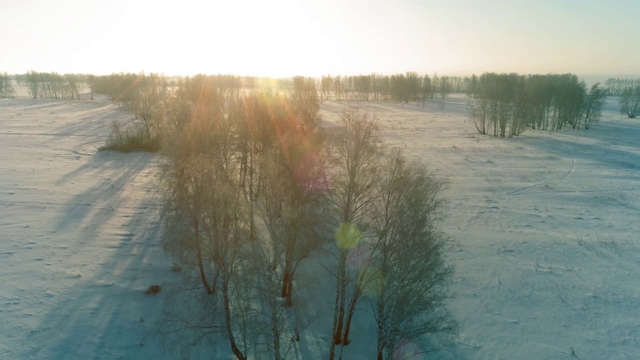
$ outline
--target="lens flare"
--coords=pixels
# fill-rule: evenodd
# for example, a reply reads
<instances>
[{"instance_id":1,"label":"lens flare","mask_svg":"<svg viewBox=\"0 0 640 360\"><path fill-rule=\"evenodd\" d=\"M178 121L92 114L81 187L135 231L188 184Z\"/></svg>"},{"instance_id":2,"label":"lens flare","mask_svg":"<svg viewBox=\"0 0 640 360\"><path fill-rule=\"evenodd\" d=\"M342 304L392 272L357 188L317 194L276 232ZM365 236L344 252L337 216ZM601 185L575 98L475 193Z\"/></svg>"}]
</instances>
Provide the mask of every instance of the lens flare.
<instances>
[{"instance_id":1,"label":"lens flare","mask_svg":"<svg viewBox=\"0 0 640 360\"><path fill-rule=\"evenodd\" d=\"M399 343L396 348L393 354L393 360L418 360L423 359L423 351L420 346L414 343L407 340L404 340Z\"/></svg>"},{"instance_id":2,"label":"lens flare","mask_svg":"<svg viewBox=\"0 0 640 360\"><path fill-rule=\"evenodd\" d=\"M340 249L344 250L353 249L358 245L361 240L361 233L357 225L350 223L343 223L338 229L336 233L336 242Z\"/></svg>"}]
</instances>

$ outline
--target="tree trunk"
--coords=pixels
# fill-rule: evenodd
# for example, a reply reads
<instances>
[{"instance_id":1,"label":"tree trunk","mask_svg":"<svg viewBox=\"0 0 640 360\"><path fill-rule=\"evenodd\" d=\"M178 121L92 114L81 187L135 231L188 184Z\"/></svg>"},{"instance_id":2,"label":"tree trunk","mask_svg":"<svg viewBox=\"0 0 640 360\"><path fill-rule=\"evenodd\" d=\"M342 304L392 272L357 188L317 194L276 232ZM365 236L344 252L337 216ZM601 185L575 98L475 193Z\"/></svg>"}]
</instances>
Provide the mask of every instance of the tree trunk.
<instances>
[{"instance_id":1,"label":"tree trunk","mask_svg":"<svg viewBox=\"0 0 640 360\"><path fill-rule=\"evenodd\" d=\"M286 244L285 255L285 266L283 282L282 286L281 297L286 298L285 307L292 307L292 299L293 273L294 252L296 243L297 234L297 230L295 225L291 227L292 234L290 234Z\"/></svg>"},{"instance_id":2,"label":"tree trunk","mask_svg":"<svg viewBox=\"0 0 640 360\"><path fill-rule=\"evenodd\" d=\"M246 356L241 352L236 343L231 323L231 315L229 293L227 279L224 279L222 287L223 299L225 315L225 325L227 334L233 354L235 355L238 360L247 360Z\"/></svg>"},{"instance_id":3,"label":"tree trunk","mask_svg":"<svg viewBox=\"0 0 640 360\"><path fill-rule=\"evenodd\" d=\"M196 251L199 269L200 277L203 284L208 295L214 294L214 291L209 284L205 273L203 264L201 246L200 242L199 229L199 225L197 221L194 224L194 235L196 243Z\"/></svg>"},{"instance_id":4,"label":"tree trunk","mask_svg":"<svg viewBox=\"0 0 640 360\"><path fill-rule=\"evenodd\" d=\"M361 295L361 291L357 288L357 284L355 289L353 297L350 303L346 321L343 339L343 345L347 346L350 342L349 338L350 326L353 315L354 314L356 305L360 295Z\"/></svg>"},{"instance_id":5,"label":"tree trunk","mask_svg":"<svg viewBox=\"0 0 640 360\"><path fill-rule=\"evenodd\" d=\"M346 288L347 283L346 274L346 251L342 250L340 255L339 264L339 268L338 270L340 293L338 309L338 318L337 327L334 336L334 341L337 345L342 343L342 335L344 323L345 308Z\"/></svg>"},{"instance_id":6,"label":"tree trunk","mask_svg":"<svg viewBox=\"0 0 640 360\"><path fill-rule=\"evenodd\" d=\"M275 308L272 314L272 322L273 340L274 360L279 360L281 359L280 354L280 332L278 328L278 325L275 312L276 312Z\"/></svg>"},{"instance_id":7,"label":"tree trunk","mask_svg":"<svg viewBox=\"0 0 640 360\"><path fill-rule=\"evenodd\" d=\"M383 353L385 346L384 331L385 331L384 327L385 323L384 318L384 302L380 299L378 300L377 313L378 313L377 318L377 360L383 360Z\"/></svg>"},{"instance_id":8,"label":"tree trunk","mask_svg":"<svg viewBox=\"0 0 640 360\"><path fill-rule=\"evenodd\" d=\"M293 276L293 273L290 273L288 278L288 282L286 298L285 306L287 307L291 307L293 306L292 299Z\"/></svg>"},{"instance_id":9,"label":"tree trunk","mask_svg":"<svg viewBox=\"0 0 640 360\"><path fill-rule=\"evenodd\" d=\"M252 146L249 155L250 156L249 163L250 161L249 170L249 215L250 229L249 240L254 240L254 235L255 230L254 229L255 225L254 218L254 190L253 185L254 169L253 148Z\"/></svg>"},{"instance_id":10,"label":"tree trunk","mask_svg":"<svg viewBox=\"0 0 640 360\"><path fill-rule=\"evenodd\" d=\"M340 311L340 299L344 299L342 285L344 273L344 264L346 261L346 252L341 250L339 261L338 272L337 276L336 289L336 293L333 324L332 331L332 339L330 347L330 351L329 360L334 360L335 354L335 345L339 344L341 343L342 319L339 315Z\"/></svg>"},{"instance_id":11,"label":"tree trunk","mask_svg":"<svg viewBox=\"0 0 640 360\"><path fill-rule=\"evenodd\" d=\"M288 280L289 274L288 269L285 268L284 275L282 283L281 293L280 297L284 298L286 297L288 293L289 279Z\"/></svg>"}]
</instances>

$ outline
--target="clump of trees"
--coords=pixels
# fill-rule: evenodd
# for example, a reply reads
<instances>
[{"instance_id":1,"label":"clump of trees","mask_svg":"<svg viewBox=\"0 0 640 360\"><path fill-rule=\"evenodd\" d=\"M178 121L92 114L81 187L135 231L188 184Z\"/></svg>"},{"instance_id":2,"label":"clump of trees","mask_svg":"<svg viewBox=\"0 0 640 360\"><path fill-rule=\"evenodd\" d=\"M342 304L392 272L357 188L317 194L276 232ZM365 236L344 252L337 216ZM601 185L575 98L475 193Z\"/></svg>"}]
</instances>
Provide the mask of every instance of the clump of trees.
<instances>
[{"instance_id":1,"label":"clump of trees","mask_svg":"<svg viewBox=\"0 0 640 360\"><path fill-rule=\"evenodd\" d=\"M5 71L4 73L0 73L0 98L6 98L13 97L15 93L14 89L11 82L11 78Z\"/></svg>"},{"instance_id":2,"label":"clump of trees","mask_svg":"<svg viewBox=\"0 0 640 360\"><path fill-rule=\"evenodd\" d=\"M620 107L620 113L625 114L630 118L636 118L640 113L640 85L636 85L638 86L625 88L622 92L619 99Z\"/></svg>"},{"instance_id":3,"label":"clump of trees","mask_svg":"<svg viewBox=\"0 0 640 360\"><path fill-rule=\"evenodd\" d=\"M608 94L618 96L618 100L621 114L627 115L630 118L636 118L640 113L640 79L630 79L608 78L605 83Z\"/></svg>"},{"instance_id":4,"label":"clump of trees","mask_svg":"<svg viewBox=\"0 0 640 360\"><path fill-rule=\"evenodd\" d=\"M630 118L636 118L640 112L640 84L639 86L627 88L623 91L620 97L620 109L621 113L626 114Z\"/></svg>"},{"instance_id":5,"label":"clump of trees","mask_svg":"<svg viewBox=\"0 0 640 360\"><path fill-rule=\"evenodd\" d=\"M317 227L324 216L322 198L327 187L325 173L326 163L320 147L322 140L315 122L314 99L317 90L302 78L295 83L295 96L287 97L277 94L260 92L233 97L214 87L202 86L197 95L190 93L188 86L180 88L166 102L159 112L164 140L164 152L169 159L164 184L169 211L166 220L169 231L164 241L165 249L187 269L191 267L205 295L205 301L215 304L214 312L220 315L206 325L217 330L227 339L233 353L239 359L248 359L251 353L271 353L275 359L282 359L305 325L296 312L293 299L296 271L300 263L321 245ZM172 332L198 330L191 326L181 327L183 322L169 323Z\"/></svg>"},{"instance_id":6,"label":"clump of trees","mask_svg":"<svg viewBox=\"0 0 640 360\"><path fill-rule=\"evenodd\" d=\"M606 91L596 83L588 91L585 84L572 74L556 75L528 75L485 73L476 79L472 77L470 95L474 100L472 108L472 119L479 133L510 138L518 135L527 128L547 130L558 130L567 126L577 129L582 127L587 129L600 117L602 105L606 96Z\"/></svg>"},{"instance_id":7,"label":"clump of trees","mask_svg":"<svg viewBox=\"0 0 640 360\"><path fill-rule=\"evenodd\" d=\"M625 78L627 79L615 78L610 78L605 81L604 85L608 94L614 96L620 96L626 89L631 88L635 88L640 86L640 79L631 79Z\"/></svg>"},{"instance_id":8,"label":"clump of trees","mask_svg":"<svg viewBox=\"0 0 640 360\"><path fill-rule=\"evenodd\" d=\"M124 152L139 151L158 151L161 146L160 131L157 120L157 112L168 94L168 78L157 74L142 74L114 74L107 76L91 76L87 78L91 91L92 99L94 92L106 95L119 104L121 109L132 112L138 122L130 124L113 124L111 133L106 145L102 149Z\"/></svg>"},{"instance_id":9,"label":"clump of trees","mask_svg":"<svg viewBox=\"0 0 640 360\"><path fill-rule=\"evenodd\" d=\"M398 151L387 154L379 144L375 122L365 114L347 112L342 115L341 128L330 134L318 125L318 93L315 79L299 77L292 79L291 91L286 94L263 91L237 91L216 87L212 79L201 77L197 87L190 78L179 81L155 110L153 120L157 125L167 162L163 180L163 192L167 207L163 247L181 266L188 281L185 290L201 312L194 314L172 312L163 328L164 333L188 347L194 339L223 336L237 359L264 358L285 359L313 318L308 309L320 304L303 304L296 294L310 291L314 284L299 280L297 269L320 249L336 254L336 262L323 264L336 279L336 296L329 348L330 358L336 357L350 342L349 333L352 322L359 312L370 311L377 322L378 359L389 359L400 344L409 340L417 341L427 334L452 332L455 326L445 309L446 284L452 269L444 263L443 251L449 240L435 229L441 209L439 194L442 184L421 165L408 163ZM353 266L353 257L364 254L359 266ZM362 300L371 303L372 307L357 306Z\"/></svg>"},{"instance_id":10,"label":"clump of trees","mask_svg":"<svg viewBox=\"0 0 640 360\"><path fill-rule=\"evenodd\" d=\"M152 73L148 74L119 73L106 76L92 76L90 81L92 92L102 94L107 96L113 101L118 103L122 110L130 111L135 115L136 119L141 118L146 121L152 117L152 112L160 103L167 94L168 83L168 79L164 76Z\"/></svg>"},{"instance_id":11,"label":"clump of trees","mask_svg":"<svg viewBox=\"0 0 640 360\"><path fill-rule=\"evenodd\" d=\"M132 151L136 150L157 151L160 147L159 119L163 117L162 111L166 110L165 103L179 97L183 101L190 104L206 101L220 102L229 105L245 93L250 93L258 88L283 87L290 96L291 111L302 118L305 123L312 122L319 108L315 79L302 77L273 82L265 78L242 77L230 75L198 75L191 77L181 77L171 78L155 73L146 74L120 73L103 76L88 76L87 81L90 86L92 97L94 92L108 96L112 101L117 102L122 110L131 112L138 121L134 124L126 125L115 124L108 144L103 148L121 151Z\"/></svg>"},{"instance_id":12,"label":"clump of trees","mask_svg":"<svg viewBox=\"0 0 640 360\"><path fill-rule=\"evenodd\" d=\"M20 76L20 82L26 85L30 94L34 99L38 98L43 99L79 99L79 90L85 81L86 76L75 74L66 74L62 75L54 72L49 73L45 72L28 71L27 73Z\"/></svg>"},{"instance_id":13,"label":"clump of trees","mask_svg":"<svg viewBox=\"0 0 640 360\"><path fill-rule=\"evenodd\" d=\"M374 288L377 293L373 302L377 327L377 359L394 359L393 354L405 341L415 341L425 334L446 334L454 331L456 325L444 309L447 298L446 281L452 273L452 268L446 265L442 256L447 245L447 238L437 231L435 224L440 215L441 200L438 196L443 183L434 178L425 167L408 163L399 151L392 151L381 164L385 174L376 182L374 192L376 215L372 220L373 240L371 244L372 258L365 271L362 282L372 282L359 287Z\"/></svg>"},{"instance_id":14,"label":"clump of trees","mask_svg":"<svg viewBox=\"0 0 640 360\"><path fill-rule=\"evenodd\" d=\"M329 191L330 210L340 222L335 235L337 264L336 273L336 291L332 332L333 336L329 358L334 359L338 353L336 346L348 346L351 324L362 298L371 303L377 326L377 359L393 359L393 352L406 341L417 341L427 334L451 334L456 327L444 305L447 298L446 284L453 269L444 263L443 253L448 242L447 238L437 231L436 223L441 213L441 202L439 195L443 183L437 179L421 164L409 163L398 149L389 153L379 146L375 120L357 112L345 112L341 120L343 132L335 137L334 164L332 185Z\"/></svg>"}]
</instances>

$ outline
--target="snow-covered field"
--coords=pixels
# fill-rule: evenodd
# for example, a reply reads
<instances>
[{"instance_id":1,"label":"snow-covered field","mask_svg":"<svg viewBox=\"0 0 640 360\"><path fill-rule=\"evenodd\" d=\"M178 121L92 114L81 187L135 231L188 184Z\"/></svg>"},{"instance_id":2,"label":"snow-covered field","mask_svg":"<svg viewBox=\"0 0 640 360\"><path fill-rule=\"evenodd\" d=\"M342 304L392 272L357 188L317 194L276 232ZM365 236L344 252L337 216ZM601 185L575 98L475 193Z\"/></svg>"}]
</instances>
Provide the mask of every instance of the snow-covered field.
<instances>
[{"instance_id":1,"label":"snow-covered field","mask_svg":"<svg viewBox=\"0 0 640 360\"><path fill-rule=\"evenodd\" d=\"M437 103L323 102L321 116L331 122L344 107L354 107L378 117L384 143L404 148L409 157L425 161L436 174L449 180L445 193L448 214L441 227L458 245L447 255L457 269L453 279L451 309L461 328L452 345L427 357L446 359L640 359L640 156L640 121L621 117L614 99L606 103L602 120L590 130L550 132L528 131L513 140L478 135L467 116L465 99L453 97L441 110ZM0 100L0 359L172 359L174 355L163 351L154 333L161 316L165 292L152 297L143 293L150 284L170 285L180 280L159 245L160 215L157 178L159 155L137 153L123 154L96 151L108 135L112 120L127 121L131 116L104 100L55 101L23 98ZM303 337L320 343L304 345L301 357L326 359L325 334ZM342 358L372 358L371 344L357 344L357 334Z\"/></svg>"},{"instance_id":2,"label":"snow-covered field","mask_svg":"<svg viewBox=\"0 0 640 360\"><path fill-rule=\"evenodd\" d=\"M176 278L158 242L159 212L154 180L158 156L139 153L124 155L96 150L103 145L113 120L126 120L129 116L107 101L61 101L18 99L12 100L2 99L0 106L0 359L89 359L148 358L164 356L156 343L145 338L162 306L162 298L146 296L142 292L150 285Z\"/></svg>"}]
</instances>

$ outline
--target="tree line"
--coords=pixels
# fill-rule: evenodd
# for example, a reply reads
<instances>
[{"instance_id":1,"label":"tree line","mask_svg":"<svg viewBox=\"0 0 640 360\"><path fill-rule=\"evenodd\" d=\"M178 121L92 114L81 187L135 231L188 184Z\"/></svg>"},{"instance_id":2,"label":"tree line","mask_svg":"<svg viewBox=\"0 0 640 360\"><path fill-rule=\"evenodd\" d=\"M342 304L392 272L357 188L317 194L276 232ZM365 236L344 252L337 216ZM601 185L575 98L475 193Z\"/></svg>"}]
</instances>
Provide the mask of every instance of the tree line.
<instances>
[{"instance_id":1,"label":"tree line","mask_svg":"<svg viewBox=\"0 0 640 360\"><path fill-rule=\"evenodd\" d=\"M604 85L607 91L608 95L617 96L622 95L625 90L631 88L635 88L640 86L640 79L631 79L627 78L623 79L619 78L610 78L605 81Z\"/></svg>"},{"instance_id":2,"label":"tree line","mask_svg":"<svg viewBox=\"0 0 640 360\"><path fill-rule=\"evenodd\" d=\"M572 74L554 75L529 75L486 73L478 77L473 77L470 95L473 99L472 118L478 132L503 137L517 136L527 128L546 130L558 130L567 126L577 129L581 127L587 129L599 119L606 94L606 90L597 83L588 90L584 82L578 80L577 76Z\"/></svg>"},{"instance_id":3,"label":"tree line","mask_svg":"<svg viewBox=\"0 0 640 360\"><path fill-rule=\"evenodd\" d=\"M317 90L315 78L293 77L290 93L263 91L240 92L217 85L216 78L200 77L179 82L156 107L149 127L162 141L162 150L168 160L164 173L162 192L167 206L163 247L182 267L186 282L162 329L167 341L188 349L197 339L222 336L238 360L258 356L288 359L293 345L315 319L311 310L335 294L328 348L329 359L337 358L350 342L351 323L360 315L376 319L376 352L378 359L392 359L394 352L407 341L418 341L428 334L451 333L455 325L444 306L447 298L446 285L452 270L443 257L448 239L436 229L442 202L439 195L443 183L421 165L408 162L399 151L384 151L379 142L375 120L358 112L344 112L341 117L341 127L332 131L319 127ZM335 293L317 293L312 282L299 279L298 270L307 262L318 261L318 254L329 252L335 258L322 264L335 279ZM316 291L317 299L304 299L299 295ZM196 311L187 312L185 301ZM371 304L367 307L357 305L362 302Z\"/></svg>"},{"instance_id":4,"label":"tree line","mask_svg":"<svg viewBox=\"0 0 640 360\"><path fill-rule=\"evenodd\" d=\"M306 78L312 80L321 100L354 100L358 101L379 100L405 102L432 99L443 99L453 92L467 92L470 84L470 78L466 78L448 76L428 75L421 76L414 72L408 72L403 74L387 75L375 74L351 76L336 76L326 75L319 78ZM301 77L271 79L247 76L221 75L196 75L192 77L178 77L164 78L169 87L178 86L190 86L184 83L198 84L204 82L211 82L211 86L233 93L256 90L279 91L287 93L294 91L296 79ZM143 74L120 73L103 76L95 77L97 92L110 95L113 100L121 98L127 99L135 93L138 81L148 75Z\"/></svg>"},{"instance_id":5,"label":"tree line","mask_svg":"<svg viewBox=\"0 0 640 360\"><path fill-rule=\"evenodd\" d=\"M529 75L486 73L479 76L463 77L419 75L415 72L391 75L374 74L351 76L323 76L319 79L298 77L283 79L276 79L228 75L198 75L191 77L168 77L160 74L130 73L121 73L102 76L30 72L16 76L18 83L26 85L32 98L61 99L79 98L79 89L85 85L89 87L92 100L95 93L105 94L143 121L147 128L153 110L173 89L184 88L193 93L203 86L213 88L227 96L236 97L243 93L260 90L281 91L287 94L296 94L301 78L313 85L319 98L323 100L387 101L406 102L439 99L442 105L451 92L463 92L473 99L472 118L477 130L481 133L504 137L516 136L526 129L556 130L569 126L573 128L588 128L599 119L603 102L607 95L619 96L620 112L633 119L640 114L640 79L608 79L603 87L597 84L589 88L573 74L553 75ZM14 95L9 76L5 74L0 79L0 96L6 97Z\"/></svg>"},{"instance_id":6,"label":"tree line","mask_svg":"<svg viewBox=\"0 0 640 360\"><path fill-rule=\"evenodd\" d=\"M29 71L25 74L19 75L17 77L18 84L26 85L31 96L35 99L79 99L79 90L84 83L86 76L77 74L66 74L62 75L55 72L43 72Z\"/></svg>"},{"instance_id":7,"label":"tree line","mask_svg":"<svg viewBox=\"0 0 640 360\"><path fill-rule=\"evenodd\" d=\"M381 100L388 101L405 102L440 98L445 99L451 92L466 92L470 81L469 77L439 76L435 73L431 78L428 74L422 76L415 72L408 72L392 75L383 75L375 73L366 75L348 76L334 76L328 75L322 76L319 82L319 86L323 100L351 100L366 101L373 100L377 101Z\"/></svg>"},{"instance_id":8,"label":"tree line","mask_svg":"<svg viewBox=\"0 0 640 360\"><path fill-rule=\"evenodd\" d=\"M439 99L442 103L452 93L464 93L476 99L491 97L496 102L507 103L522 99L539 102L552 97L559 104L558 93L565 97L573 90L579 98L582 91L586 108L578 112L588 117L581 119L568 115L546 127L558 128L575 123L588 128L599 113L589 106L598 104L605 95L619 96L620 112L633 119L640 114L640 79L608 78L603 85L589 89L568 89L581 86L573 74L550 75L484 74L480 76L473 75L469 77L419 75L416 71L391 75L373 74L349 76L335 76L327 75L313 79L321 100L383 101L412 102ZM216 87L232 93L261 90L290 92L294 90L295 78L274 78L228 75L197 75L193 77L169 77L158 74L117 73L100 76L80 74L64 74L29 71L25 74L15 75L18 84L27 86L30 95L35 99L79 99L79 90L84 86L90 87L90 98L93 99L94 92L105 94L120 104L123 109L132 111L137 116L141 115L138 108L137 96L146 86L145 82L149 81L161 92L184 83L198 84L204 81L214 82ZM500 121L496 111L490 123L500 136L515 136L528 124L520 118L515 122L506 120L505 115ZM10 97L15 95L9 74L3 73L0 77L0 97ZM486 85L497 81L518 91L517 96L513 93L512 99L506 99L507 95L498 95L499 90L486 88L494 85ZM508 76L523 76L530 79L506 80ZM505 122L514 126L506 131ZM487 119L481 116L480 128ZM538 128L545 128L545 124L539 123ZM507 108L502 106L503 116ZM522 90L526 82L528 89ZM549 109L560 109L549 105ZM482 103L480 113L484 112ZM506 97L498 101L497 97ZM548 91L545 96L541 91Z\"/></svg>"}]
</instances>

